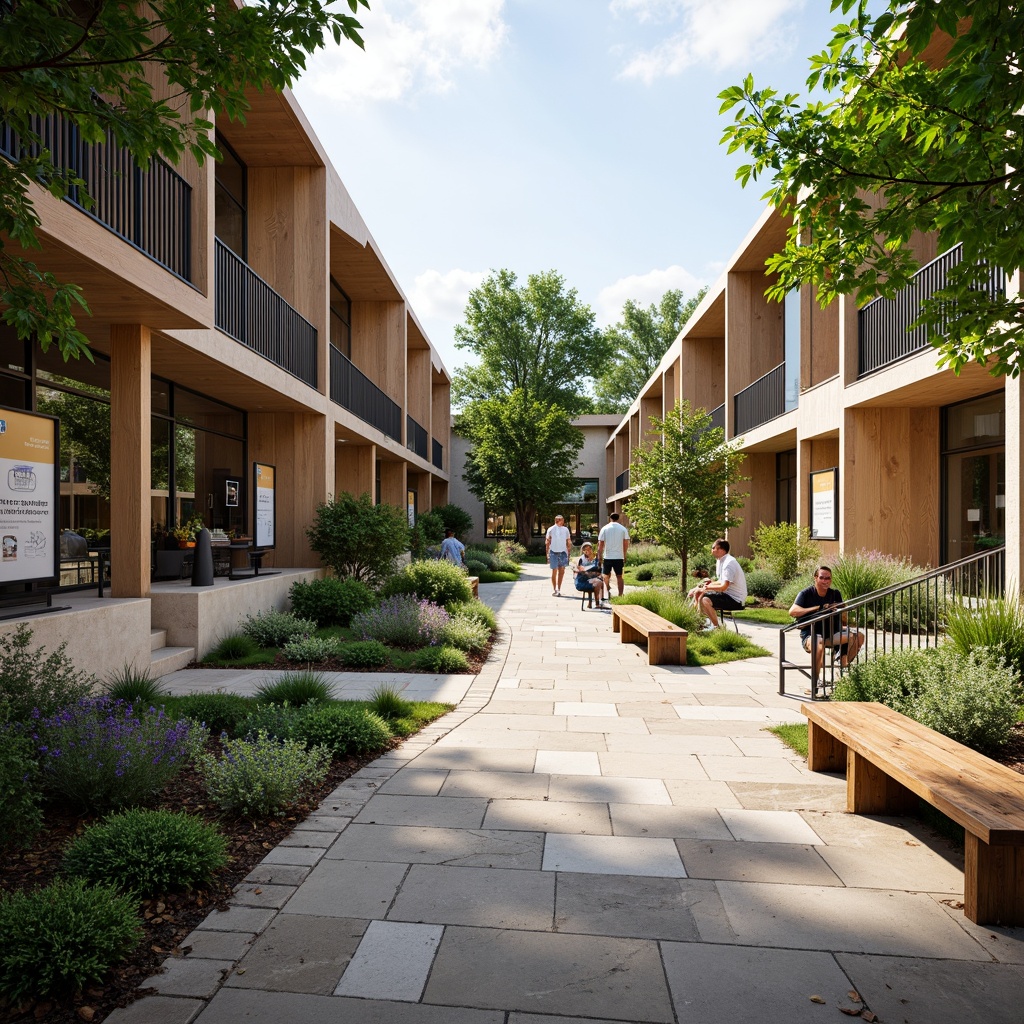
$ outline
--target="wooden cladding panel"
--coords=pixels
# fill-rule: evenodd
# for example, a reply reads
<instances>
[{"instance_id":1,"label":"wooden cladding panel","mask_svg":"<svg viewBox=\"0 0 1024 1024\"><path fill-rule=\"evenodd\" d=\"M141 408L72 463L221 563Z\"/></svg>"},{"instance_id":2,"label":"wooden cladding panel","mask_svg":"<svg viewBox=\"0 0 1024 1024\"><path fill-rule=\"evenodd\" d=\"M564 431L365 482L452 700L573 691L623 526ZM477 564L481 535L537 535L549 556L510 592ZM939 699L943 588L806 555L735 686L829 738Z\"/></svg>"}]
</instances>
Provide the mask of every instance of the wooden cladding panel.
<instances>
[{"instance_id":1,"label":"wooden cladding panel","mask_svg":"<svg viewBox=\"0 0 1024 1024\"><path fill-rule=\"evenodd\" d=\"M352 362L405 411L406 404L406 320L403 302L352 302Z\"/></svg>"}]
</instances>

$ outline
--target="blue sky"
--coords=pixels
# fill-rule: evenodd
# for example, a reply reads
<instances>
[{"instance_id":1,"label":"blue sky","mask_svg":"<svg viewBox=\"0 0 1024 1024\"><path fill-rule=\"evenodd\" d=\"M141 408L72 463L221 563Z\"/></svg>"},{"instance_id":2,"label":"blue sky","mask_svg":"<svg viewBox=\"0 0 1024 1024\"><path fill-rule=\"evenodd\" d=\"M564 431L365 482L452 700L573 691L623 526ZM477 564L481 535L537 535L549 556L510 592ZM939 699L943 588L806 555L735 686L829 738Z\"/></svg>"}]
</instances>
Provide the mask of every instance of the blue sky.
<instances>
[{"instance_id":1,"label":"blue sky","mask_svg":"<svg viewBox=\"0 0 1024 1024\"><path fill-rule=\"evenodd\" d=\"M555 268L604 325L618 321L625 299L651 303L672 286L692 295L700 285L714 281L763 208L760 183L742 190L733 178L739 160L718 143L727 119L718 115L718 92L752 72L758 84L803 91L809 54L822 50L838 17L830 12L828 0L371 0L372 11L362 13L366 52L347 44L318 54L294 91L431 339L452 373L467 359L452 343L468 292L492 269L511 268L523 281L531 273Z\"/></svg>"}]
</instances>

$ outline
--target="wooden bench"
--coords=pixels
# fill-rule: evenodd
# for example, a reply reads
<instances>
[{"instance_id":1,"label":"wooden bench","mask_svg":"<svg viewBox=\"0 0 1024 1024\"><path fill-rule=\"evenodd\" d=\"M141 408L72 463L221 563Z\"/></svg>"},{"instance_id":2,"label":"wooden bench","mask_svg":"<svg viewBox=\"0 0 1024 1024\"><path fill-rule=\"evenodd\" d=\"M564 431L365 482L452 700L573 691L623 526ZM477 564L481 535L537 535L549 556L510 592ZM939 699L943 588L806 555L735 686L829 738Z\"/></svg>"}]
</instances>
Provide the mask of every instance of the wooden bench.
<instances>
[{"instance_id":1,"label":"wooden bench","mask_svg":"<svg viewBox=\"0 0 1024 1024\"><path fill-rule=\"evenodd\" d=\"M811 771L846 771L847 780L847 807L850 812L868 814L895 814L915 809L920 797L965 828L965 915L976 924L1024 925L1024 776L878 703L823 702L802 705L808 720L808 766Z\"/></svg>"},{"instance_id":2,"label":"wooden bench","mask_svg":"<svg viewBox=\"0 0 1024 1024\"><path fill-rule=\"evenodd\" d=\"M478 599L479 595L479 577L473 576L469 576L469 582L471 587L472 597Z\"/></svg>"},{"instance_id":3,"label":"wooden bench","mask_svg":"<svg viewBox=\"0 0 1024 1024\"><path fill-rule=\"evenodd\" d=\"M621 643L648 641L648 664L686 664L686 651L687 631L672 623L646 608L638 605L612 605L612 627L614 632L619 632Z\"/></svg>"}]
</instances>

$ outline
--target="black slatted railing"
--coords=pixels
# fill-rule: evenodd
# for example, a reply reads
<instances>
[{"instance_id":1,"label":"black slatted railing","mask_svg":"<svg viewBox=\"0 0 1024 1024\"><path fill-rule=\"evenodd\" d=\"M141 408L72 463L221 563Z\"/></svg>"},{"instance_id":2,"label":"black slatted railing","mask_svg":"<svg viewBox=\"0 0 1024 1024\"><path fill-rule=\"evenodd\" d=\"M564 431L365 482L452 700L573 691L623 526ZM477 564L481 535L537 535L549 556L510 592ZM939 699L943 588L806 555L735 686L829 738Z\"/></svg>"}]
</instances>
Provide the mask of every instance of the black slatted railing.
<instances>
[{"instance_id":1,"label":"black slatted railing","mask_svg":"<svg viewBox=\"0 0 1024 1024\"><path fill-rule=\"evenodd\" d=\"M725 421L725 406L724 403L709 412L711 420L710 426L711 430L716 428L721 429L724 433L726 424Z\"/></svg>"},{"instance_id":2,"label":"black slatted railing","mask_svg":"<svg viewBox=\"0 0 1024 1024\"><path fill-rule=\"evenodd\" d=\"M619 493L629 488L630 484L630 473L628 469L617 476L615 482L615 493Z\"/></svg>"},{"instance_id":3,"label":"black slatted railing","mask_svg":"<svg viewBox=\"0 0 1024 1024\"><path fill-rule=\"evenodd\" d=\"M949 271L962 261L962 246L957 245L920 269L909 284L893 299L878 297L867 304L858 312L858 376L862 377L890 364L929 347L928 332L924 327L908 328L920 315L923 302L946 285ZM985 283L985 290L992 298L1005 293L1005 275L1000 268L989 268Z\"/></svg>"},{"instance_id":4,"label":"black slatted railing","mask_svg":"<svg viewBox=\"0 0 1024 1024\"><path fill-rule=\"evenodd\" d=\"M407 436L406 447L425 460L428 454L428 431L411 416L407 414Z\"/></svg>"},{"instance_id":5,"label":"black slatted railing","mask_svg":"<svg viewBox=\"0 0 1024 1024\"><path fill-rule=\"evenodd\" d=\"M330 396L333 401L396 441L401 441L401 408L351 362L344 354L330 345Z\"/></svg>"},{"instance_id":6,"label":"black slatted railing","mask_svg":"<svg viewBox=\"0 0 1024 1024\"><path fill-rule=\"evenodd\" d=\"M220 240L215 239L215 325L222 331L312 387L317 388L317 367L316 362L317 330Z\"/></svg>"},{"instance_id":7,"label":"black slatted railing","mask_svg":"<svg viewBox=\"0 0 1024 1024\"><path fill-rule=\"evenodd\" d=\"M47 151L52 166L70 172L85 184L72 186L66 200L181 279L191 283L191 186L164 161L155 157L146 171L138 167L129 151L116 144L110 132L103 143L83 142L77 127L59 114L33 118L33 128L41 142L26 145L8 124L0 123L0 153L13 160Z\"/></svg>"},{"instance_id":8,"label":"black slatted railing","mask_svg":"<svg viewBox=\"0 0 1024 1024\"><path fill-rule=\"evenodd\" d=\"M743 390L734 396L734 433L738 436L785 413L785 363L783 362Z\"/></svg>"},{"instance_id":9,"label":"black slatted railing","mask_svg":"<svg viewBox=\"0 0 1024 1024\"><path fill-rule=\"evenodd\" d=\"M435 468L442 469L444 468L443 461L443 445L435 439L431 439L432 443L432 463Z\"/></svg>"}]
</instances>

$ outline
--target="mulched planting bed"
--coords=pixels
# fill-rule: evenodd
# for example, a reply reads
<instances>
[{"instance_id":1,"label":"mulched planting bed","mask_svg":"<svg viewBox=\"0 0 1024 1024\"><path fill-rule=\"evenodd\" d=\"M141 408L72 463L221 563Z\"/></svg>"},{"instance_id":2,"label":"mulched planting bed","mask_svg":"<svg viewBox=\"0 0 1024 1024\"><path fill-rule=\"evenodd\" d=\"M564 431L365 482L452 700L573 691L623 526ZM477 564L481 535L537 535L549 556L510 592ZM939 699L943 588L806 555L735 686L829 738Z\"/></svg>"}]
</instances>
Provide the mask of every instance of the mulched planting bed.
<instances>
[{"instance_id":1,"label":"mulched planting bed","mask_svg":"<svg viewBox=\"0 0 1024 1024\"><path fill-rule=\"evenodd\" d=\"M133 954L110 973L102 985L90 987L78 997L64 1004L42 1001L18 1007L0 1006L0 1022L39 1020L56 1024L101 1021L116 1008L125 1006L152 989L139 989L140 984L158 971L162 962L174 954L182 941L213 909L226 909L235 886L340 783L382 754L378 753L335 759L325 781L285 817L259 822L224 817L210 805L196 771L185 769L163 792L153 806L194 814L216 825L228 841L230 862L209 887L142 901L143 937ZM12 851L0 868L0 889L7 891L36 888L50 883L57 874L66 845L95 819L48 805L45 810L45 826L30 849ZM219 743L212 739L210 749L219 753Z\"/></svg>"}]
</instances>

